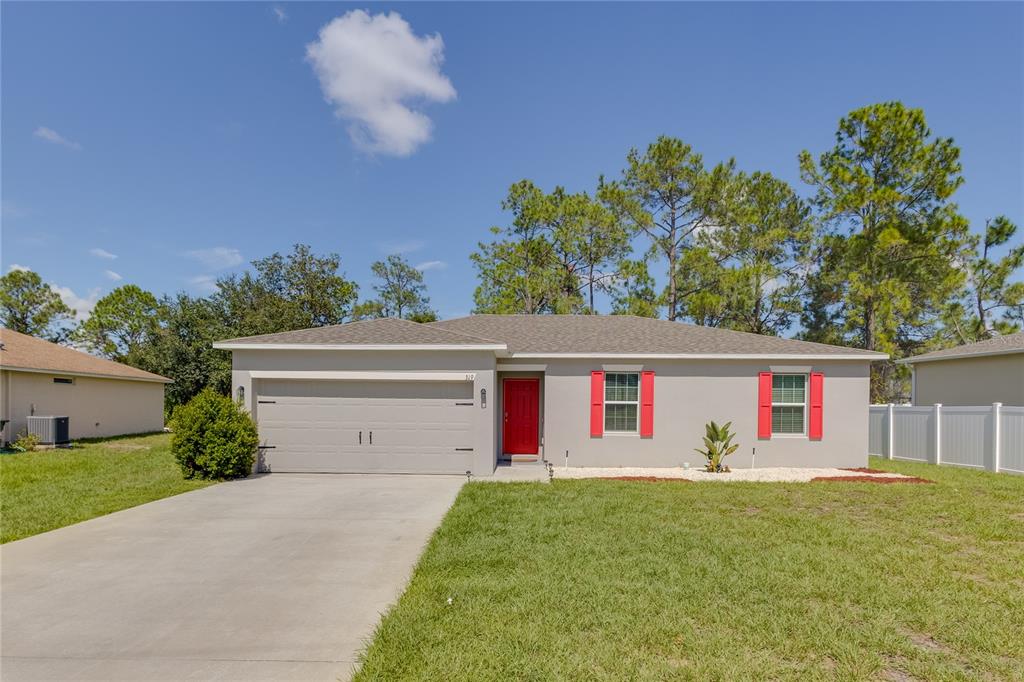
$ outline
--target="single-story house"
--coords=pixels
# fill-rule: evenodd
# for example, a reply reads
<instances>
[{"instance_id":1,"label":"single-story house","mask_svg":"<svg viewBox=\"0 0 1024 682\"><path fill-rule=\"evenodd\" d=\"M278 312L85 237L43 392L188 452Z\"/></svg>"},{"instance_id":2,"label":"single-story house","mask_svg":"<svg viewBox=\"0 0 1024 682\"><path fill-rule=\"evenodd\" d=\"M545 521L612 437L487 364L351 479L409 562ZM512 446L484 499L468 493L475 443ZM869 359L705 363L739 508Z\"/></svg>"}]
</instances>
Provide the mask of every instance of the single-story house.
<instances>
[{"instance_id":1,"label":"single-story house","mask_svg":"<svg viewBox=\"0 0 1024 682\"><path fill-rule=\"evenodd\" d=\"M704 460L693 449L701 445L706 421L732 422L740 448L727 462L735 467L806 466L865 466L868 458L869 363L887 357L881 353L632 316L536 315L477 315L430 323L382 319L222 341L213 346L232 351L232 390L258 421L261 443L259 470L277 472L414 472L491 474L501 460L546 460L560 466L700 466Z\"/></svg>"},{"instance_id":2,"label":"single-story house","mask_svg":"<svg viewBox=\"0 0 1024 682\"><path fill-rule=\"evenodd\" d=\"M170 379L119 363L103 359L2 327L0 331L0 417L7 422L2 434L2 441L12 441L27 430L27 416L68 416L71 439L160 431L164 425L164 386Z\"/></svg>"},{"instance_id":3,"label":"single-story house","mask_svg":"<svg viewBox=\"0 0 1024 682\"><path fill-rule=\"evenodd\" d=\"M897 363L910 365L912 369L912 404L917 405L983 406L998 402L1008 406L1024 406L1024 331L903 359Z\"/></svg>"},{"instance_id":4,"label":"single-story house","mask_svg":"<svg viewBox=\"0 0 1024 682\"><path fill-rule=\"evenodd\" d=\"M501 461L545 460L561 466L700 466L702 459L696 452L708 421L731 422L740 448L728 461L733 466L864 466L867 462L868 381L871 361L887 357L882 353L625 315L472 315L424 325L392 318L221 341L213 346L231 351L231 387L259 424L261 449L258 466L262 471L492 473Z\"/></svg>"}]
</instances>

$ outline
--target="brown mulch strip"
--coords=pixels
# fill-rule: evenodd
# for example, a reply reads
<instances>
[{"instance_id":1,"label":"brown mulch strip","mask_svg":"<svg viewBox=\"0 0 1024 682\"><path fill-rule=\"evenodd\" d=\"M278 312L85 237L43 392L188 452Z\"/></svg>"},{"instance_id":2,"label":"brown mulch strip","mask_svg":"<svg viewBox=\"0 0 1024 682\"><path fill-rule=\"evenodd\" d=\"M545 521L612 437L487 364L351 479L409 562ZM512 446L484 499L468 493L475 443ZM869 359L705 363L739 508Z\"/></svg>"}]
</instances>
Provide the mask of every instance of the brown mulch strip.
<instances>
[{"instance_id":1,"label":"brown mulch strip","mask_svg":"<svg viewBox=\"0 0 1024 682\"><path fill-rule=\"evenodd\" d=\"M671 478L648 476L621 476L619 477L613 477L605 478L605 480L634 481L632 482L684 482L688 483L692 481L681 478Z\"/></svg>"},{"instance_id":2,"label":"brown mulch strip","mask_svg":"<svg viewBox=\"0 0 1024 682\"><path fill-rule=\"evenodd\" d=\"M862 473L869 474L877 474L892 473L888 471L865 467L858 467L856 468L842 468L842 470Z\"/></svg>"},{"instance_id":3,"label":"brown mulch strip","mask_svg":"<svg viewBox=\"0 0 1024 682\"><path fill-rule=\"evenodd\" d=\"M864 475L862 476L846 476L824 477L814 477L810 482L864 482L881 484L904 483L915 483L932 484L934 481L917 477L905 477L901 478L895 477L880 477Z\"/></svg>"}]
</instances>

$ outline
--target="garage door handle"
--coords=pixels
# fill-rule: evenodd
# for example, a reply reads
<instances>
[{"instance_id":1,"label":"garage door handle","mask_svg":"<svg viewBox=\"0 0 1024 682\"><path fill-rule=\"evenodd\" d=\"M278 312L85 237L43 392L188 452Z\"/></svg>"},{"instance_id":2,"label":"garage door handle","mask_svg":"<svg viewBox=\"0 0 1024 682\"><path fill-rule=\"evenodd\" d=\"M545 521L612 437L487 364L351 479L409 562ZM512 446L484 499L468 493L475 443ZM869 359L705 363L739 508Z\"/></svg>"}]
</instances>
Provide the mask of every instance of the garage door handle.
<instances>
[{"instance_id":1,"label":"garage door handle","mask_svg":"<svg viewBox=\"0 0 1024 682\"><path fill-rule=\"evenodd\" d=\"M359 437L359 443L361 446L362 442L362 431L360 431L359 434L358 439Z\"/></svg>"},{"instance_id":2,"label":"garage door handle","mask_svg":"<svg viewBox=\"0 0 1024 682\"><path fill-rule=\"evenodd\" d=\"M369 431L369 444L373 445L373 436L372 431Z\"/></svg>"}]
</instances>

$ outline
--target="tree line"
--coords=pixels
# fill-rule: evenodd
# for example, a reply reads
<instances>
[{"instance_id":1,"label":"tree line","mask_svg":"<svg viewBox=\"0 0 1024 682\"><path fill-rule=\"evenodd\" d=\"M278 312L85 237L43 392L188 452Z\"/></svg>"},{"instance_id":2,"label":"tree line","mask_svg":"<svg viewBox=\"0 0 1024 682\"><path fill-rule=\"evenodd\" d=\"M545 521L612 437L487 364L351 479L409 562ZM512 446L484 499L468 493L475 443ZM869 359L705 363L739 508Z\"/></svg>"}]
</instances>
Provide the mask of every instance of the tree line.
<instances>
[{"instance_id":1,"label":"tree line","mask_svg":"<svg viewBox=\"0 0 1024 682\"><path fill-rule=\"evenodd\" d=\"M347 321L380 317L400 317L420 322L435 320L421 272L395 254L372 264L374 297L360 302L358 285L343 274L339 254L317 255L306 245L297 243L288 255L278 253L253 261L251 271L219 278L212 294L202 298L183 293L160 297L133 284L120 286L98 301L88 318L74 325L75 313L36 272L15 269L0 278L0 318L6 328L60 343L70 343L94 354L172 378L165 394L168 411L186 402L208 385L226 394L230 389L230 354L212 348L212 343L223 339L337 324Z\"/></svg>"},{"instance_id":2,"label":"tree line","mask_svg":"<svg viewBox=\"0 0 1024 682\"><path fill-rule=\"evenodd\" d=\"M809 191L806 198L768 172L739 172L733 159L710 165L688 143L662 135L644 150L631 149L619 177L609 180L599 175L593 192L570 193L560 186L547 193L527 179L512 185L502 205L512 217L471 255L480 280L474 294L476 313L596 313L595 292L604 294L612 313L653 316L774 336L794 332L797 338L885 352L894 359L1016 331L1024 320L1024 283L1014 279L1024 260L1024 244L1014 239L1017 227L1003 215L987 221L982 235L973 233L952 198L963 182L960 151L951 139L933 135L922 111L889 101L857 109L840 120L833 147L816 155L804 150L797 156L800 178ZM882 402L907 396L907 370L890 361L873 366L871 399ZM659 267L660 287L650 272Z\"/></svg>"},{"instance_id":3,"label":"tree line","mask_svg":"<svg viewBox=\"0 0 1024 682\"><path fill-rule=\"evenodd\" d=\"M840 120L833 147L815 156L805 150L796 157L806 197L769 172L740 172L733 159L709 165L697 151L679 139L662 135L643 150L631 149L617 178L598 177L593 192L570 192L560 185L547 192L528 179L512 184L501 206L511 217L470 255L478 280L474 293L475 313L634 314L769 335L794 334L797 338L886 352L894 359L1016 331L1024 320L1024 284L1017 277L1024 255L1014 224L1003 215L987 220L983 233L973 233L952 198L963 180L960 153L952 139L933 135L921 110L890 101L857 109ZM218 339L300 329L375 317L398 317L420 321L435 320L421 273L397 255L372 264L375 297L359 302L359 287L341 273L339 254L318 255L300 243L288 254L254 260L251 271L219 279L211 296L194 297L181 293L160 298L133 285L120 286L98 302L89 318L75 327L68 323L74 314L35 272L11 271L0 280L0 317L8 328L59 341L70 341L100 355L173 378L166 399L172 409L209 385L226 392L230 383L230 357L210 346ZM907 397L907 370L890 361L873 366L871 390L874 402Z\"/></svg>"}]
</instances>

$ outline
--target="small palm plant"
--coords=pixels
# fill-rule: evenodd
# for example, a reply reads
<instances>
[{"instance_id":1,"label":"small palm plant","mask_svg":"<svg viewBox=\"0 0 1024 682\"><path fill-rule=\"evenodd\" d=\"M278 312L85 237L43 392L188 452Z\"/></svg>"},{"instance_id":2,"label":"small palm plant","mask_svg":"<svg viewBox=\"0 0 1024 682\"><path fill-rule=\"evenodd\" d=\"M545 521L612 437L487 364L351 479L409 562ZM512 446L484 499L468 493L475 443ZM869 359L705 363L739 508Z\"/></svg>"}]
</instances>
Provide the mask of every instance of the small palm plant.
<instances>
[{"instance_id":1,"label":"small palm plant","mask_svg":"<svg viewBox=\"0 0 1024 682\"><path fill-rule=\"evenodd\" d=\"M703 439L705 449L696 448L695 450L707 459L706 471L715 473L728 472L729 468L721 463L724 457L734 452L740 446L730 443L736 434L730 432L731 421L721 426L712 421L705 426L706 434Z\"/></svg>"}]
</instances>

